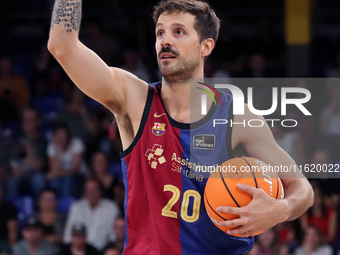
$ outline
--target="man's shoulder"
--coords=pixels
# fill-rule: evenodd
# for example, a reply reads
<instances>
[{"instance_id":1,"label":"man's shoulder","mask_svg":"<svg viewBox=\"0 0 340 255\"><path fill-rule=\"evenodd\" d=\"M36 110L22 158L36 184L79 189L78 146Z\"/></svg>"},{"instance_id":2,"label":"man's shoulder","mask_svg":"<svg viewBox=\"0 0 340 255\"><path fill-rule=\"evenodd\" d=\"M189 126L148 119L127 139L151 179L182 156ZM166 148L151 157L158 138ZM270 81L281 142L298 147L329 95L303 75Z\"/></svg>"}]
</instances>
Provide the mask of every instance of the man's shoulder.
<instances>
[{"instance_id":1,"label":"man's shoulder","mask_svg":"<svg viewBox=\"0 0 340 255\"><path fill-rule=\"evenodd\" d=\"M321 253L319 254L331 254L332 250L332 247L330 245L326 244L322 246L317 250Z\"/></svg>"},{"instance_id":2,"label":"man's shoulder","mask_svg":"<svg viewBox=\"0 0 340 255\"><path fill-rule=\"evenodd\" d=\"M87 204L87 200L84 198L82 198L74 202L75 207L76 206L85 205Z\"/></svg>"},{"instance_id":3,"label":"man's shoulder","mask_svg":"<svg viewBox=\"0 0 340 255\"><path fill-rule=\"evenodd\" d=\"M72 208L72 210L80 210L82 211L89 207L89 202L85 199L81 199L73 203ZM100 207L104 208L108 208L117 207L117 204L113 201L109 199L105 198L102 198L100 201Z\"/></svg>"},{"instance_id":4,"label":"man's shoulder","mask_svg":"<svg viewBox=\"0 0 340 255\"><path fill-rule=\"evenodd\" d=\"M73 137L75 138L72 138L70 146L74 147L81 146L83 145L83 141L79 138L77 137Z\"/></svg>"},{"instance_id":5,"label":"man's shoulder","mask_svg":"<svg viewBox=\"0 0 340 255\"><path fill-rule=\"evenodd\" d=\"M74 210L78 210L78 209L82 210L86 207L88 203L86 199L81 199L76 201L72 204L71 209Z\"/></svg>"},{"instance_id":6,"label":"man's shoulder","mask_svg":"<svg viewBox=\"0 0 340 255\"><path fill-rule=\"evenodd\" d=\"M70 247L72 245L68 244L63 244L60 249L59 254L60 255L70 255L68 254L72 255Z\"/></svg>"},{"instance_id":7,"label":"man's shoulder","mask_svg":"<svg viewBox=\"0 0 340 255\"><path fill-rule=\"evenodd\" d=\"M117 203L111 200L106 198L102 198L101 200L101 204L106 207L107 207L116 208L114 209L118 208L118 207Z\"/></svg>"},{"instance_id":8,"label":"man's shoulder","mask_svg":"<svg viewBox=\"0 0 340 255\"><path fill-rule=\"evenodd\" d=\"M99 254L98 250L93 246L89 244L86 244L86 252L88 252L88 254L94 255Z\"/></svg>"},{"instance_id":9,"label":"man's shoulder","mask_svg":"<svg viewBox=\"0 0 340 255\"><path fill-rule=\"evenodd\" d=\"M40 247L38 248L42 249L50 250L52 249L53 251L54 247L50 242L49 242L45 240L41 240L39 244Z\"/></svg>"},{"instance_id":10,"label":"man's shoulder","mask_svg":"<svg viewBox=\"0 0 340 255\"><path fill-rule=\"evenodd\" d=\"M27 243L25 239L23 239L19 241L13 245L13 252L16 251L18 252L21 251L25 250L27 247Z\"/></svg>"}]
</instances>

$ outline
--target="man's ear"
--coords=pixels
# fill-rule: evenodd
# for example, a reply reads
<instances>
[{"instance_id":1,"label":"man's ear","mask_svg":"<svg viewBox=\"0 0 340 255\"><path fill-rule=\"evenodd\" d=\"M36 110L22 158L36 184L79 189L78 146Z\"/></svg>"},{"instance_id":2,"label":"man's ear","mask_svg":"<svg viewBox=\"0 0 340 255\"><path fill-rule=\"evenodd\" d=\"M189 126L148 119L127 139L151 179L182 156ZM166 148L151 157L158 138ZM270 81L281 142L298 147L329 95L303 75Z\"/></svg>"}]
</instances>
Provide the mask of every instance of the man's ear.
<instances>
[{"instance_id":1,"label":"man's ear","mask_svg":"<svg viewBox=\"0 0 340 255\"><path fill-rule=\"evenodd\" d=\"M201 44L201 51L202 57L206 57L209 56L214 48L215 44L214 40L212 38L208 38L204 40L203 41Z\"/></svg>"}]
</instances>

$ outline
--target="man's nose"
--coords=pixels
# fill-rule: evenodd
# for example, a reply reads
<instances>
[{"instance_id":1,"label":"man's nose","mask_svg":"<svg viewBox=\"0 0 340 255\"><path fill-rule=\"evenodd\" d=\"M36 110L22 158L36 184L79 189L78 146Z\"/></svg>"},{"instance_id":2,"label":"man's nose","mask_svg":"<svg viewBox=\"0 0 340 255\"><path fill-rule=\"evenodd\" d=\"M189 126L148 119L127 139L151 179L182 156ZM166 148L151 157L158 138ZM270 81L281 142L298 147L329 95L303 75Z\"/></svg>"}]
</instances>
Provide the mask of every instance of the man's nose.
<instances>
[{"instance_id":1,"label":"man's nose","mask_svg":"<svg viewBox=\"0 0 340 255\"><path fill-rule=\"evenodd\" d=\"M173 47L173 42L171 34L165 33L163 36L162 40L161 41L161 46L164 47L168 47L166 46Z\"/></svg>"}]
</instances>

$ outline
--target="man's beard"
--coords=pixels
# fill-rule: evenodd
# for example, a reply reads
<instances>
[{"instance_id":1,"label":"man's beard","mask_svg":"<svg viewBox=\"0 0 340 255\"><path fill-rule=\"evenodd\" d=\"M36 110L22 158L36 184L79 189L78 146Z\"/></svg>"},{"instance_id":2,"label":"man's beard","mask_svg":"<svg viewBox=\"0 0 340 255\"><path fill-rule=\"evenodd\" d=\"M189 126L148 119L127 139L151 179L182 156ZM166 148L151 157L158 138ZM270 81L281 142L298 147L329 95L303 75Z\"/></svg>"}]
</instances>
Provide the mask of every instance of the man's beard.
<instances>
[{"instance_id":1,"label":"man's beard","mask_svg":"<svg viewBox=\"0 0 340 255\"><path fill-rule=\"evenodd\" d=\"M176 59L177 63L171 67L168 67L171 63L162 64L162 66L158 61L159 68L166 83L170 86L174 86L180 84L186 83L186 82L190 81L191 78L193 78L195 71L198 69L199 65L199 57L195 58L187 59L183 59L179 56L177 54Z\"/></svg>"}]
</instances>

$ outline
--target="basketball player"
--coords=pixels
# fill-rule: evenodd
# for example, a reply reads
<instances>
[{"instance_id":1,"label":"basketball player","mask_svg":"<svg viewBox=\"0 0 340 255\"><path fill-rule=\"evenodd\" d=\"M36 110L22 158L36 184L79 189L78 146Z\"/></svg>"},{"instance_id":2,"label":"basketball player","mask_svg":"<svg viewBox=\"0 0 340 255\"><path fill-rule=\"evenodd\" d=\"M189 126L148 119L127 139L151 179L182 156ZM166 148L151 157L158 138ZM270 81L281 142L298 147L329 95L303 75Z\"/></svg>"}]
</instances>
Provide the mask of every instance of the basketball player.
<instances>
[{"instance_id":1,"label":"basketball player","mask_svg":"<svg viewBox=\"0 0 340 255\"><path fill-rule=\"evenodd\" d=\"M293 160L276 144L268 127L254 128L238 126L232 129L225 125L212 129L212 119L232 117L231 96L221 92L222 106L212 104L208 114L200 119L190 113L190 103L194 102L190 95L190 78L203 78L204 61L212 51L218 36L220 24L214 12L207 3L191 0L170 0L160 2L154 11L156 41L155 45L158 64L163 77L161 82L148 84L130 73L121 69L107 66L96 54L82 44L78 39L81 17L81 0L56 0L52 20L48 48L77 86L86 94L110 109L117 121L124 150L121 154L126 195L125 201L126 225L125 255L168 255L190 254L197 255L220 254L237 255L253 249L253 233L270 228L280 222L296 219L312 205L313 193L307 180L299 173L282 179L285 190L285 198L280 200L273 199L262 190L247 186L239 186L240 189L251 194L254 200L247 206L242 208L224 207L214 208L218 211L240 215L237 219L219 223L223 226L238 227L227 234L223 232L212 223L204 209L203 194L206 179L192 172L194 164L219 164L233 157L232 150L241 143L249 155L272 165L287 165L294 164ZM193 135L203 134L210 137L216 137L210 150L195 148L189 139ZM235 116L234 121L241 121L260 117L247 110L244 116ZM240 238L228 234L240 234Z\"/></svg>"}]
</instances>

